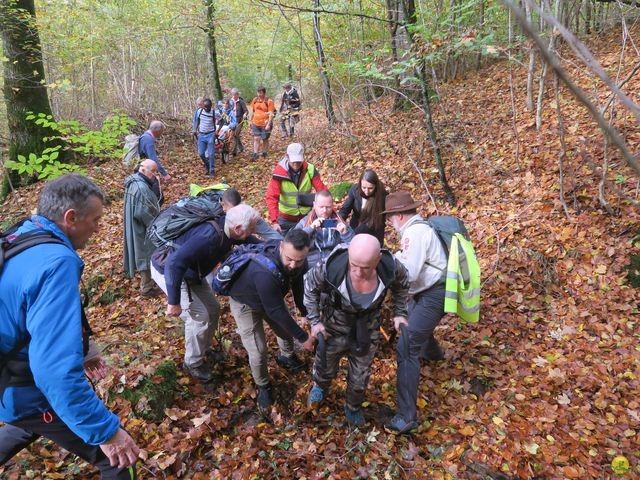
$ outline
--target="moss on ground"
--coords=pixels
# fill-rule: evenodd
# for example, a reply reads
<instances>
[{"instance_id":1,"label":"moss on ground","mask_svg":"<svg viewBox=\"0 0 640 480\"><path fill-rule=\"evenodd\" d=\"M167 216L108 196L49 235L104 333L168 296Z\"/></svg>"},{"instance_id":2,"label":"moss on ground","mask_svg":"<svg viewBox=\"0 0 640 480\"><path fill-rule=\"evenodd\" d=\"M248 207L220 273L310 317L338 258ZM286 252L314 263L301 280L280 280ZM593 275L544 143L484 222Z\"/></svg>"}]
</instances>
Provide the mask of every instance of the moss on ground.
<instances>
[{"instance_id":1,"label":"moss on ground","mask_svg":"<svg viewBox=\"0 0 640 480\"><path fill-rule=\"evenodd\" d=\"M170 406L173 402L177 388L176 376L176 366L174 362L170 361L166 361L159 364L154 375L143 379L138 386L132 389L125 389L121 395L122 397L131 402L132 408L136 415L142 418L155 421L162 420L165 415L164 410Z\"/></svg>"}]
</instances>

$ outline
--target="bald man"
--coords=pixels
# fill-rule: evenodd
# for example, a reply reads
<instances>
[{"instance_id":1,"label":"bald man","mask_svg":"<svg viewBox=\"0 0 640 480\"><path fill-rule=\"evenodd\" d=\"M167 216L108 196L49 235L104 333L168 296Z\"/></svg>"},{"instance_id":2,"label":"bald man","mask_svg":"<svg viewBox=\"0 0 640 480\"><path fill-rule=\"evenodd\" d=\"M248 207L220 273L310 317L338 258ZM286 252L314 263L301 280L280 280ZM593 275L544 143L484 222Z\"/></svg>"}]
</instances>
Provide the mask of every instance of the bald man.
<instances>
[{"instance_id":1,"label":"bald man","mask_svg":"<svg viewBox=\"0 0 640 480\"><path fill-rule=\"evenodd\" d=\"M155 248L152 242L147 238L146 233L148 226L160 211L161 195L157 178L158 174L158 168L155 161L147 159L140 164L137 172L125 179L124 208L124 271L128 277L133 277L136 272L140 272L140 292L142 296L152 297L160 294L161 290L155 286L150 273L150 258Z\"/></svg>"},{"instance_id":2,"label":"bald man","mask_svg":"<svg viewBox=\"0 0 640 480\"><path fill-rule=\"evenodd\" d=\"M153 120L150 124L148 130L141 135L139 139L139 154L141 159L149 159L154 161L157 165L158 172L163 180L170 181L171 177L164 168L160 162L155 147L156 140L159 139L163 132L165 127L164 123L159 120Z\"/></svg>"},{"instance_id":3,"label":"bald man","mask_svg":"<svg viewBox=\"0 0 640 480\"><path fill-rule=\"evenodd\" d=\"M381 307L389 290L392 294L394 328L399 331L401 324L407 324L407 305L409 285L406 268L386 250L382 249L378 240L373 235L359 234L354 237L349 247L342 245L337 246L323 263L316 266L305 275L305 304L313 337L323 335L326 342L317 349L313 370L314 384L309 394L308 403L310 407L316 407L323 401L328 387L338 371L340 360L345 354L348 358L348 370L345 412L347 422L352 426L362 426L365 422L361 407L364 400L372 362L376 352L380 334Z\"/></svg>"}]
</instances>

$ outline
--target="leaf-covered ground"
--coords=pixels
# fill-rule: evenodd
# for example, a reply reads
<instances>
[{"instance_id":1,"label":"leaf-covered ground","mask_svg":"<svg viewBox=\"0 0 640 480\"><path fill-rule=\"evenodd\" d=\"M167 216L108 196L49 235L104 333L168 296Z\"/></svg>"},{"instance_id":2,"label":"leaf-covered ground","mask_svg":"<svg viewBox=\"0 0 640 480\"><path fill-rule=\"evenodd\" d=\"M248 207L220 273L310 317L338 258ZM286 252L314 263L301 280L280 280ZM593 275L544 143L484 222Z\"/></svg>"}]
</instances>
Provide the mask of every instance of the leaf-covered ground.
<instances>
[{"instance_id":1,"label":"leaf-covered ground","mask_svg":"<svg viewBox=\"0 0 640 480\"><path fill-rule=\"evenodd\" d=\"M446 360L423 367L419 399L420 430L409 438L386 434L381 425L392 414L395 400L395 354L392 342L384 345L375 361L365 409L368 425L359 431L347 429L342 413L346 375L341 373L319 413L307 412L305 402L311 379L308 372L291 375L271 361L270 369L279 397L268 422L255 413L255 395L247 360L225 301L222 308L220 338L227 351L226 360L217 367L218 381L206 388L179 373L180 394L161 422L146 421L132 415L132 406L116 393L136 384L166 358L180 363L183 351L181 320L165 316L165 299L147 300L137 295L137 281L126 280L121 271L123 171L116 160L91 171L110 199L101 231L82 255L86 262L85 280L93 289L92 324L112 368L110 376L98 385L99 395L120 414L124 425L145 451L139 469L141 478L470 478L612 478L611 460L623 454L631 464L623 478L640 478L639 290L629 285L625 267L638 249L631 241L639 233L638 182L612 147L607 197L618 215L609 217L598 204L598 184L603 154L602 136L584 111L563 89L561 105L567 130L566 197L571 216L567 220L559 201L558 162L559 144L552 83L548 82L542 130L536 132L533 114L524 111L526 71L514 69L519 155L516 159L507 65L500 62L443 87L434 113L451 183L459 199L456 209L444 205L421 117L415 110L391 115L388 101L360 108L349 127L327 133L322 112L305 111L302 137L307 145L307 158L318 166L326 184L355 180L366 165L375 168L390 190L408 189L425 201L424 214L436 213L427 188L441 213L460 215L471 230L483 271L482 315L479 324L460 326L455 318L445 318L436 333L446 351ZM37 442L0 472L6 478L89 478L93 469L47 442ZM187 118L170 131L159 149L175 181L165 188L169 203L187 194L189 183L208 183L188 137ZM274 154L253 164L246 154L217 170L257 208L265 212L264 194L270 173L286 145L275 138ZM35 204L38 186L15 193L0 209L3 224L28 213ZM615 74L619 57L619 36L604 37L592 48L604 66ZM640 131L632 115L617 107L616 123L634 152L640 148ZM589 92L598 88L577 64L571 72ZM620 79L633 69L635 53L628 49ZM637 102L640 81L633 78L624 90ZM388 232L390 246L397 247L395 234ZM606 101L605 90L599 89L599 100Z\"/></svg>"}]
</instances>

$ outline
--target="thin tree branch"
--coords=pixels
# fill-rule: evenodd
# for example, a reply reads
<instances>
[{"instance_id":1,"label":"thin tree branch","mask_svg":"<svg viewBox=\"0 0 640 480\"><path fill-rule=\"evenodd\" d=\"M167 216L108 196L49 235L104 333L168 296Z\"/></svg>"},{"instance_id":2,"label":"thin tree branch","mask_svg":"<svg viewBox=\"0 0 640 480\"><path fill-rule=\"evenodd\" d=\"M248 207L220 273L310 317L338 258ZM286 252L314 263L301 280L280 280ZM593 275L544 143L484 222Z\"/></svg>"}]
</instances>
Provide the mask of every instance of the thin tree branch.
<instances>
[{"instance_id":1,"label":"thin tree branch","mask_svg":"<svg viewBox=\"0 0 640 480\"><path fill-rule=\"evenodd\" d=\"M356 17L369 19L385 23L398 23L388 19L360 13L339 11L333 10L328 10L322 7L320 8L313 8L301 7L284 4L278 1L258 0L261 3L272 6L277 6L278 8L316 14L328 14L342 16Z\"/></svg>"},{"instance_id":2,"label":"thin tree branch","mask_svg":"<svg viewBox=\"0 0 640 480\"><path fill-rule=\"evenodd\" d=\"M585 92L572 81L560 64L555 53L548 52L545 44L526 19L521 9L515 5L509 0L501 0L504 5L511 9L524 31L534 42L537 46L540 53L554 70L558 76L580 102L584 105L603 131L610 136L611 140L620 151L628 164L635 171L636 175L640 177L640 163L628 148L625 142L615 128L611 126L603 116L588 98Z\"/></svg>"}]
</instances>

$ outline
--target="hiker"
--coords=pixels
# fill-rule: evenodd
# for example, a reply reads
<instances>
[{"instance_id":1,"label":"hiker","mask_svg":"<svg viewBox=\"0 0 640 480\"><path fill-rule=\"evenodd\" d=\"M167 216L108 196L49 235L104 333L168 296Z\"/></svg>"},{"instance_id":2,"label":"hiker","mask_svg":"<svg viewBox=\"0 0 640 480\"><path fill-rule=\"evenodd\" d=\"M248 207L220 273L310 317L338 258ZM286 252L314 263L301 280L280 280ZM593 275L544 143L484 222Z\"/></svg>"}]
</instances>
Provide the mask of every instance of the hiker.
<instances>
[{"instance_id":1,"label":"hiker","mask_svg":"<svg viewBox=\"0 0 640 480\"><path fill-rule=\"evenodd\" d=\"M259 155L266 159L270 135L272 131L273 119L275 112L275 108L273 100L267 97L265 87L261 86L257 88L256 97L251 101L250 106L251 110L249 114L249 118L253 137L253 151L252 160L256 161Z\"/></svg>"},{"instance_id":2,"label":"hiker","mask_svg":"<svg viewBox=\"0 0 640 480\"><path fill-rule=\"evenodd\" d=\"M223 163L226 163L225 152L229 152L230 149L228 144L231 140L231 136L237 124L235 114L232 108L230 108L229 101L228 99L223 99L219 104L215 112L216 118L216 141L219 148L224 149L221 153L221 158Z\"/></svg>"},{"instance_id":3,"label":"hiker","mask_svg":"<svg viewBox=\"0 0 640 480\"><path fill-rule=\"evenodd\" d=\"M328 189L321 180L319 172L314 165L304 161L304 147L299 142L288 145L285 157L276 165L267 189L266 200L270 220L274 229L284 234L290 229L295 227L298 222L310 211L313 200L312 189L317 192Z\"/></svg>"},{"instance_id":4,"label":"hiker","mask_svg":"<svg viewBox=\"0 0 640 480\"><path fill-rule=\"evenodd\" d=\"M282 138L293 137L294 135L294 127L299 121L299 112L301 105L300 97L297 90L293 87L291 83L288 82L283 86L284 90L282 97L281 104L279 110L281 117L280 125L282 132ZM289 124L289 128L287 130L287 123Z\"/></svg>"},{"instance_id":5,"label":"hiker","mask_svg":"<svg viewBox=\"0 0 640 480\"><path fill-rule=\"evenodd\" d=\"M241 140L241 134L245 120L248 114L248 110L246 104L242 98L238 89L232 87L231 92L230 105L234 112L237 124L234 133L234 142L231 151L234 156L238 155L244 151L244 147Z\"/></svg>"},{"instance_id":6,"label":"hiker","mask_svg":"<svg viewBox=\"0 0 640 480\"><path fill-rule=\"evenodd\" d=\"M21 450L43 436L97 467L103 478L126 479L135 478L135 465L139 450L133 439L121 428L118 416L108 410L84 376L97 380L104 376L105 363L98 352L91 352L90 330L83 311L79 285L84 264L76 251L84 248L91 236L98 231L103 210L104 194L90 179L77 174L67 174L47 183L40 193L37 214L24 222L9 239L17 244L24 234L53 235L59 242L38 244L6 260L0 276L0 303L2 314L0 325L0 348L3 358L2 384L0 396L0 419L4 424L0 429L0 465L5 463Z\"/></svg>"},{"instance_id":7,"label":"hiker","mask_svg":"<svg viewBox=\"0 0 640 480\"><path fill-rule=\"evenodd\" d=\"M142 162L137 172L125 179L124 204L124 272L131 279L136 272L140 272L140 292L143 297L157 297L161 292L156 286L151 277L150 268L150 258L155 248L153 244L147 237L146 233L148 227L160 211L160 199L153 190L154 182L157 182L157 164L152 160L147 159Z\"/></svg>"},{"instance_id":8,"label":"hiker","mask_svg":"<svg viewBox=\"0 0 640 480\"><path fill-rule=\"evenodd\" d=\"M280 351L276 357L276 362L293 373L301 370L306 366L294 352L294 339L298 340L306 350L313 351L314 339L305 332L291 316L285 298L290 289L302 317L301 322L306 324L306 311L303 301L304 292L303 275L307 268L306 257L309 247L309 236L301 230L290 230L283 240L266 242L260 254L268 259L266 263L272 266L271 270L264 265L265 261L250 261L234 280L229 289L229 305L237 326L237 331L247 352L252 375L258 389L257 400L258 408L265 413L273 403L273 392L267 366L267 346L263 321L267 323L275 333ZM216 275L225 270L224 262Z\"/></svg>"},{"instance_id":9,"label":"hiker","mask_svg":"<svg viewBox=\"0 0 640 480\"><path fill-rule=\"evenodd\" d=\"M218 325L219 315L219 305L210 286L204 279L231 250L234 244L250 241L254 241L250 236L255 230L255 225L259 215L254 209L246 205L242 204L228 210L226 214L219 217L215 220L203 222L190 228L167 245L157 248L152 256L151 276L168 297L167 315L181 317L185 323L185 352L183 368L189 375L205 383L213 379L206 357L215 358L216 354L211 347L212 336Z\"/></svg>"},{"instance_id":10,"label":"hiker","mask_svg":"<svg viewBox=\"0 0 640 480\"><path fill-rule=\"evenodd\" d=\"M354 233L350 226L348 226L336 212L332 196L329 190L322 190L316 193L311 212L299 221L295 228L304 230L311 237L311 246L307 259L310 269L324 260L339 243L349 243L353 237Z\"/></svg>"},{"instance_id":11,"label":"hiker","mask_svg":"<svg viewBox=\"0 0 640 480\"><path fill-rule=\"evenodd\" d=\"M242 198L238 190L229 187L223 194L220 203L225 213L231 208L242 203ZM280 240L283 238L281 234L269 226L261 217L257 220L255 233L265 240Z\"/></svg>"},{"instance_id":12,"label":"hiker","mask_svg":"<svg viewBox=\"0 0 640 480\"><path fill-rule=\"evenodd\" d=\"M394 255L407 268L410 285L409 322L407 328L398 341L397 350L397 407L396 414L384 427L395 433L408 433L417 426L416 404L420 372L420 358L430 361L440 360L445 357L434 335L434 330L444 315L444 304L445 288L442 276L447 267L447 258L443 247L435 232L416 211L421 202L415 202L409 192L401 191L389 194L385 201L385 209L386 221L402 236L400 244L403 249Z\"/></svg>"},{"instance_id":13,"label":"hiker","mask_svg":"<svg viewBox=\"0 0 640 480\"><path fill-rule=\"evenodd\" d=\"M197 131L197 144L198 154L204 165L206 173L212 178L215 173L215 162L214 147L216 128L216 119L215 112L212 108L212 101L207 97L203 102L203 107L199 111L193 129Z\"/></svg>"},{"instance_id":14,"label":"hiker","mask_svg":"<svg viewBox=\"0 0 640 480\"><path fill-rule=\"evenodd\" d=\"M365 169L358 181L350 190L347 198L344 202L339 211L339 215L346 220L351 213L351 218L349 224L356 234L361 233L367 233L375 236L383 246L384 244L385 220L382 213L384 209L384 203L387 193L376 172L372 169Z\"/></svg>"},{"instance_id":15,"label":"hiker","mask_svg":"<svg viewBox=\"0 0 640 480\"><path fill-rule=\"evenodd\" d=\"M192 135L196 140L197 142L197 122L200 111L203 107L205 98L201 96L196 99L196 108L194 112L193 119Z\"/></svg>"},{"instance_id":16,"label":"hiker","mask_svg":"<svg viewBox=\"0 0 640 480\"><path fill-rule=\"evenodd\" d=\"M161 136L164 131L165 126L160 120L153 120L150 124L148 130L139 137L139 155L141 160L148 159L152 160L157 164L157 168L163 180L170 181L171 177L163 167L158 157L155 146L156 141Z\"/></svg>"},{"instance_id":17,"label":"hiker","mask_svg":"<svg viewBox=\"0 0 640 480\"><path fill-rule=\"evenodd\" d=\"M312 334L317 337L322 333L324 346L320 337L313 368L313 385L308 396L308 406L314 408L324 400L328 387L337 374L341 358L347 354L348 359L345 413L348 423L353 426L362 426L365 422L361 407L364 400L373 361L379 343L381 309L388 290L392 297L394 326L399 332L400 324L407 324L407 304L409 285L406 268L386 250L381 250L380 243L374 236L367 234L357 234L349 246L341 245L332 252L326 261L311 269L305 276L305 304Z\"/></svg>"}]
</instances>

